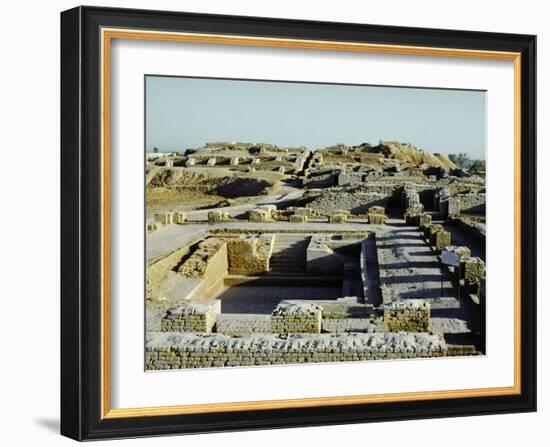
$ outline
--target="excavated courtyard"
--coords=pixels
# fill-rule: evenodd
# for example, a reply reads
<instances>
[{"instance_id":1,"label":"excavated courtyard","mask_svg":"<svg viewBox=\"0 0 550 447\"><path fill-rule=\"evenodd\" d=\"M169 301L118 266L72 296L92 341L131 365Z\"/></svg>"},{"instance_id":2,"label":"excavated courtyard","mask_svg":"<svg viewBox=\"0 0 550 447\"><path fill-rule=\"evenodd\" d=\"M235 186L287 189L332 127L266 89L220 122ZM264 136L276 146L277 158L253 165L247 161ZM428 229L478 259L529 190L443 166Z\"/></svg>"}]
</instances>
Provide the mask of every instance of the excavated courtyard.
<instances>
[{"instance_id":1,"label":"excavated courtyard","mask_svg":"<svg viewBox=\"0 0 550 447\"><path fill-rule=\"evenodd\" d=\"M282 188L273 183L264 194L203 209L157 204L147 220L146 256L147 263L146 304L146 369L267 365L272 364L476 355L484 354L485 268L484 184L479 178L441 177L446 168L413 168L415 160L446 164L443 158L414 155L414 161L390 162L384 171L361 172L365 163L374 157L351 158L360 169L349 170L349 160L339 153L340 147L312 154L298 149L287 156L271 146L267 149L278 154L265 165L290 180ZM213 169L220 159L212 156L201 158L196 154L184 161L192 173L199 162ZM240 161L233 150L230 166L241 170ZM399 166L410 166L408 175L400 174ZM260 158L253 158L251 166L263 166ZM404 151L416 150L404 145ZM224 180L228 186L236 183Z\"/></svg>"}]
</instances>

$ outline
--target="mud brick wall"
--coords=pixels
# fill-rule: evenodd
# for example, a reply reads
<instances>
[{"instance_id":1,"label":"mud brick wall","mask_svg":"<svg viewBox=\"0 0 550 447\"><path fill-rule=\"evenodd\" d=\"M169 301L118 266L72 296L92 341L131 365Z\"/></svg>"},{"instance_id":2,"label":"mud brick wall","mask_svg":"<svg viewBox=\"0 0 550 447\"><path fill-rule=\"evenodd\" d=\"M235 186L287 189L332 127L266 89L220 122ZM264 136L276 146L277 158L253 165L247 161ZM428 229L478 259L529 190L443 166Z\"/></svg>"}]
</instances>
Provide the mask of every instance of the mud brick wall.
<instances>
[{"instance_id":1,"label":"mud brick wall","mask_svg":"<svg viewBox=\"0 0 550 447\"><path fill-rule=\"evenodd\" d=\"M430 304L421 300L408 300L406 301L398 301L384 306L384 315L383 317L385 330L389 332L429 332L430 328Z\"/></svg>"},{"instance_id":2,"label":"mud brick wall","mask_svg":"<svg viewBox=\"0 0 550 447\"><path fill-rule=\"evenodd\" d=\"M369 207L376 206L386 207L387 204L393 192L384 193L379 192L346 191L336 190L326 191L312 200L312 202L307 204L307 207L317 210L321 214L328 215L341 210L347 211L356 215L367 213Z\"/></svg>"},{"instance_id":3,"label":"mud brick wall","mask_svg":"<svg viewBox=\"0 0 550 447\"><path fill-rule=\"evenodd\" d=\"M186 303L168 310L165 317L161 321L161 332L186 332L209 333L213 330L217 317L221 311L221 301L217 300L206 300L194 302Z\"/></svg>"},{"instance_id":4,"label":"mud brick wall","mask_svg":"<svg viewBox=\"0 0 550 447\"><path fill-rule=\"evenodd\" d=\"M459 215L461 210L461 206L460 199L457 197L450 197L447 201L447 207L446 214L449 216L455 216Z\"/></svg>"},{"instance_id":5,"label":"mud brick wall","mask_svg":"<svg viewBox=\"0 0 550 447\"><path fill-rule=\"evenodd\" d=\"M336 212L329 215L329 223L343 224L347 223L348 219L348 214L346 213L338 213Z\"/></svg>"},{"instance_id":6,"label":"mud brick wall","mask_svg":"<svg viewBox=\"0 0 550 447\"><path fill-rule=\"evenodd\" d=\"M484 261L476 257L463 258L465 288L466 292L480 297L484 294L482 282L484 281L485 267Z\"/></svg>"},{"instance_id":7,"label":"mud brick wall","mask_svg":"<svg viewBox=\"0 0 550 447\"><path fill-rule=\"evenodd\" d=\"M405 211L410 209L418 213L422 212L424 207L421 203L419 194L416 190L409 188L405 188L403 191L402 206Z\"/></svg>"},{"instance_id":8,"label":"mud brick wall","mask_svg":"<svg viewBox=\"0 0 550 447\"><path fill-rule=\"evenodd\" d=\"M442 336L423 333L384 333L324 334L317 335L305 334L291 334L284 338L271 334L256 334L240 337L231 337L219 334L195 334L185 333L175 334L155 332L147 334L145 363L148 370L263 365L353 361L382 360L394 359L442 357L447 355L447 346Z\"/></svg>"},{"instance_id":9,"label":"mud brick wall","mask_svg":"<svg viewBox=\"0 0 550 447\"><path fill-rule=\"evenodd\" d=\"M429 224L424 226L423 225L423 229L424 237L429 240L430 240L432 235L437 233L438 232L443 231L443 229L442 225L438 224Z\"/></svg>"},{"instance_id":10,"label":"mud brick wall","mask_svg":"<svg viewBox=\"0 0 550 447\"><path fill-rule=\"evenodd\" d=\"M249 221L254 222L268 222L272 221L272 215L273 211L276 211L276 206L272 205L267 205L265 206L261 206L249 211L248 215Z\"/></svg>"},{"instance_id":11,"label":"mud brick wall","mask_svg":"<svg viewBox=\"0 0 550 447\"><path fill-rule=\"evenodd\" d=\"M338 186L343 186L348 185L359 184L363 182L363 174L359 172L360 173L352 173L340 172L338 176L337 181Z\"/></svg>"},{"instance_id":12,"label":"mud brick wall","mask_svg":"<svg viewBox=\"0 0 550 447\"><path fill-rule=\"evenodd\" d=\"M331 187L336 184L338 174L331 170L327 172L315 172L308 175L308 177L303 180L303 186L307 188L316 188Z\"/></svg>"},{"instance_id":13,"label":"mud brick wall","mask_svg":"<svg viewBox=\"0 0 550 447\"><path fill-rule=\"evenodd\" d=\"M250 222L267 222L271 221L271 212L268 211L264 209L257 208L249 211L248 216Z\"/></svg>"},{"instance_id":14,"label":"mud brick wall","mask_svg":"<svg viewBox=\"0 0 550 447\"><path fill-rule=\"evenodd\" d=\"M215 223L226 222L231 220L231 217L228 212L220 211L210 211L208 214L208 222L211 223Z\"/></svg>"},{"instance_id":15,"label":"mud brick wall","mask_svg":"<svg viewBox=\"0 0 550 447\"><path fill-rule=\"evenodd\" d=\"M467 282L471 282L478 281L484 275L485 271L485 265L484 261L479 258L475 257L471 257L463 259L464 263L464 278Z\"/></svg>"},{"instance_id":16,"label":"mud brick wall","mask_svg":"<svg viewBox=\"0 0 550 447\"><path fill-rule=\"evenodd\" d=\"M407 225L417 225L418 221L419 221L420 213L423 211L418 211L418 209L413 208L409 208L405 211L404 216L404 218L406 222Z\"/></svg>"},{"instance_id":17,"label":"mud brick wall","mask_svg":"<svg viewBox=\"0 0 550 447\"><path fill-rule=\"evenodd\" d=\"M273 311L271 318L271 332L278 334L301 333L314 333L319 334L321 330L322 308L318 305L311 303L291 303L282 301Z\"/></svg>"},{"instance_id":18,"label":"mud brick wall","mask_svg":"<svg viewBox=\"0 0 550 447\"><path fill-rule=\"evenodd\" d=\"M382 225L386 223L387 219L386 215L382 214L368 213L368 223L371 224Z\"/></svg>"},{"instance_id":19,"label":"mud brick wall","mask_svg":"<svg viewBox=\"0 0 550 447\"><path fill-rule=\"evenodd\" d=\"M419 226L430 224L431 224L432 220L432 216L429 214L424 213L419 216L418 216L416 224Z\"/></svg>"},{"instance_id":20,"label":"mud brick wall","mask_svg":"<svg viewBox=\"0 0 550 447\"><path fill-rule=\"evenodd\" d=\"M437 250L442 250L447 246L451 245L451 233L443 230L430 235L430 244Z\"/></svg>"},{"instance_id":21,"label":"mud brick wall","mask_svg":"<svg viewBox=\"0 0 550 447\"><path fill-rule=\"evenodd\" d=\"M251 235L233 239L228 239L227 244L227 249L229 265L229 271L231 274L252 275L269 271L269 261L273 250L274 236L266 234L267 235Z\"/></svg>"},{"instance_id":22,"label":"mud brick wall","mask_svg":"<svg viewBox=\"0 0 550 447\"><path fill-rule=\"evenodd\" d=\"M163 285L168 275L168 273L182 258L188 254L190 250L189 246L185 246L178 249L166 256L148 261L146 272L146 299L155 299L161 297L164 291ZM190 245L194 242L199 240L205 235L201 233L196 236L195 240L190 240Z\"/></svg>"},{"instance_id":23,"label":"mud brick wall","mask_svg":"<svg viewBox=\"0 0 550 447\"><path fill-rule=\"evenodd\" d=\"M447 345L447 356L460 356L473 355L477 355L478 353L474 345Z\"/></svg>"},{"instance_id":24,"label":"mud brick wall","mask_svg":"<svg viewBox=\"0 0 550 447\"><path fill-rule=\"evenodd\" d=\"M186 222L187 218L186 214L183 212L175 212L173 216L173 219L174 223L178 224L182 224Z\"/></svg>"},{"instance_id":25,"label":"mud brick wall","mask_svg":"<svg viewBox=\"0 0 550 447\"><path fill-rule=\"evenodd\" d=\"M313 217L313 210L309 208L305 207L289 207L288 206L287 211L291 211L292 215L300 216L304 216L309 217L307 218Z\"/></svg>"},{"instance_id":26,"label":"mud brick wall","mask_svg":"<svg viewBox=\"0 0 550 447\"><path fill-rule=\"evenodd\" d=\"M369 225L370 224L376 224L381 225L386 223L387 221L387 216L385 215L385 211L384 207L378 206L374 206L368 208L367 216Z\"/></svg>"},{"instance_id":27,"label":"mud brick wall","mask_svg":"<svg viewBox=\"0 0 550 447\"><path fill-rule=\"evenodd\" d=\"M218 279L226 275L228 270L227 255L227 245L224 240L217 238L209 238L200 242L195 250L184 263L179 266L178 273L187 278Z\"/></svg>"},{"instance_id":28,"label":"mud brick wall","mask_svg":"<svg viewBox=\"0 0 550 447\"><path fill-rule=\"evenodd\" d=\"M262 314L221 314L217 316L216 325L216 333L232 336L236 336L249 335L255 333L271 333L271 316Z\"/></svg>"},{"instance_id":29,"label":"mud brick wall","mask_svg":"<svg viewBox=\"0 0 550 447\"><path fill-rule=\"evenodd\" d=\"M460 212L470 214L485 214L486 204L486 195L483 193L471 193L467 194L459 194L455 196L459 201Z\"/></svg>"},{"instance_id":30,"label":"mud brick wall","mask_svg":"<svg viewBox=\"0 0 550 447\"><path fill-rule=\"evenodd\" d=\"M308 216L306 215L301 215L295 214L289 216L289 222L292 223L304 223L308 221Z\"/></svg>"},{"instance_id":31,"label":"mud brick wall","mask_svg":"<svg viewBox=\"0 0 550 447\"><path fill-rule=\"evenodd\" d=\"M429 237L430 231L431 231L431 227L435 224L429 223L421 226L420 229L422 232L425 238Z\"/></svg>"},{"instance_id":32,"label":"mud brick wall","mask_svg":"<svg viewBox=\"0 0 550 447\"><path fill-rule=\"evenodd\" d=\"M165 212L163 213L158 213L154 215L154 218L155 222L164 225L168 225L173 223L173 217L174 217L172 212Z\"/></svg>"},{"instance_id":33,"label":"mud brick wall","mask_svg":"<svg viewBox=\"0 0 550 447\"><path fill-rule=\"evenodd\" d=\"M482 244L485 244L486 235L485 228L484 224L474 222L466 218L456 218L451 221L452 224L457 226L467 232Z\"/></svg>"}]
</instances>

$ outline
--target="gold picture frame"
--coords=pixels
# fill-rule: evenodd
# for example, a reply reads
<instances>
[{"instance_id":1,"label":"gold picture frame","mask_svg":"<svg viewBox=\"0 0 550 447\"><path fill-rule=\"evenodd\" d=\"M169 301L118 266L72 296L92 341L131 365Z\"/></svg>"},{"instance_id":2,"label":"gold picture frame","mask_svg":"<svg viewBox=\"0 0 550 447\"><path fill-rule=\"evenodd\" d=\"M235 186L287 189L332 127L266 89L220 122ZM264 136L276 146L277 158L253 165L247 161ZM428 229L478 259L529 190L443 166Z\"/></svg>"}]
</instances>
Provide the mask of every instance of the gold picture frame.
<instances>
[{"instance_id":1,"label":"gold picture frame","mask_svg":"<svg viewBox=\"0 0 550 447\"><path fill-rule=\"evenodd\" d=\"M396 34L394 27L384 27L390 35L394 31L393 43L367 40L380 31L362 25L366 42L286 36L292 29L299 30L299 24L281 21L281 36L259 36L256 27L278 24L277 20L248 18L250 30L243 26L242 35L225 33L220 28L215 32L197 32L197 26L206 30L217 27L216 17L177 14L168 15L171 21L170 30L150 29L142 24L165 16L153 12L141 13L139 21L129 12L124 14L106 9L81 7L62 13L63 26L67 35L77 33L80 38L61 50L66 71L61 73L67 94L81 96L83 81L79 77L78 92L68 78L82 72L81 63L92 60L97 64L98 78L97 90L85 92L96 95L100 113L97 150L79 140L80 150L93 151L98 161L99 178L94 192L99 200L99 256L97 260L97 270L100 279L98 301L99 330L93 343L100 355L97 361L98 379L88 384L88 392L98 394L93 406L89 406L90 393L78 399L77 408L88 402L88 414L79 418L65 416L61 432L78 439L101 437L131 436L138 433L137 421L151 420L147 434L169 432L163 424L155 425L157 417L180 416L183 426L175 432L190 432L201 429L194 425L186 429L184 421L187 416L253 412L316 409L323 407L351 407L393 403L419 402L418 414L423 414L420 402L442 402L450 415L460 413L448 403L460 399L469 401L511 398L526 411L532 410L534 389L532 364L534 360L532 349L525 349L526 343L534 344L534 328L525 328L525 321L532 316L534 296L526 297L525 280L532 276L534 267L534 247L525 238L525 231L533 232L534 222L524 212L535 200L530 181L524 174L531 171L534 162L533 119L534 74L532 70L534 37L510 35L502 37L499 50L492 42L496 37L489 34L476 33L476 48L472 48L472 36L465 32L444 32L437 30L424 30L424 43L414 43L414 38ZM111 180L111 44L117 39L283 48L372 53L511 61L514 66L514 275L514 386L504 387L294 399L130 408L113 408L111 404L110 298L111 270L110 258ZM75 356L82 363L83 345L77 347L62 345L67 369L74 369ZM64 304L64 321L67 331L75 331L74 322L66 323L70 318L75 319L74 304ZM83 379L78 375L67 381L61 400L74 396L75 382L83 384ZM96 48L97 54L83 56L77 42L85 39L92 40L91 48ZM347 28L327 23L317 25L319 30L345 35ZM77 122L65 122L67 135L74 131L70 126L85 126L87 122L79 110ZM66 216L80 209L80 203L70 203L68 198L64 203ZM66 115L78 106L64 105ZM253 426L236 422L233 427L247 428ZM65 246L64 256L76 248ZM66 169L76 168L71 158ZM173 31L175 23L180 23L181 30ZM92 318L82 313L80 306L79 318ZM63 303L74 298L64 294ZM74 405L65 407L65 413L74 409ZM124 428L112 429L123 421ZM530 266L525 264L526 257L532 260ZM81 332L83 321L78 320L78 327ZM61 151L74 150L65 145ZM428 45L430 38L438 45ZM77 25L86 22L88 29ZM88 333L82 337L88 339L93 336Z\"/></svg>"}]
</instances>

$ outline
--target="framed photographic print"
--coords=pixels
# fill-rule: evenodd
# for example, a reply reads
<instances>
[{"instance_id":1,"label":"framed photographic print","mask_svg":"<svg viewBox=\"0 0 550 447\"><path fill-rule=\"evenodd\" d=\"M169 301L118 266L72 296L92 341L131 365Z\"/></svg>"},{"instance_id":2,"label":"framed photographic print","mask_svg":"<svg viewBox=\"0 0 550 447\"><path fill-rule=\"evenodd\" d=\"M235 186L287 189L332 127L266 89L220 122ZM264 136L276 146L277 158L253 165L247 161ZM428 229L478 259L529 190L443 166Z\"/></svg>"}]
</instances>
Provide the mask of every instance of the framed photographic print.
<instances>
[{"instance_id":1,"label":"framed photographic print","mask_svg":"<svg viewBox=\"0 0 550 447\"><path fill-rule=\"evenodd\" d=\"M78 440L534 411L536 407L536 349L535 36L153 11L80 7L61 13L62 353L61 432Z\"/></svg>"}]
</instances>

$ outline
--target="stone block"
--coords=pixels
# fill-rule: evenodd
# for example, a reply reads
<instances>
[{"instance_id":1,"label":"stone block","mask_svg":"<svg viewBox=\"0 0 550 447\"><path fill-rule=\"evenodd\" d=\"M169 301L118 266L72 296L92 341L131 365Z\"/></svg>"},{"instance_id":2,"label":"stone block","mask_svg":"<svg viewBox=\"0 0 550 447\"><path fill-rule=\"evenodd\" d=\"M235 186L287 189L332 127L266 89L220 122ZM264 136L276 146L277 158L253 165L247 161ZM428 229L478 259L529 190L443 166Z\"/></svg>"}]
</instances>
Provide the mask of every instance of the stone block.
<instances>
[{"instance_id":1,"label":"stone block","mask_svg":"<svg viewBox=\"0 0 550 447\"><path fill-rule=\"evenodd\" d=\"M230 159L230 166L238 166L239 164L239 159L238 157L234 157Z\"/></svg>"},{"instance_id":2,"label":"stone block","mask_svg":"<svg viewBox=\"0 0 550 447\"><path fill-rule=\"evenodd\" d=\"M215 166L217 162L216 158L214 157L212 157L207 160L207 166Z\"/></svg>"}]
</instances>

